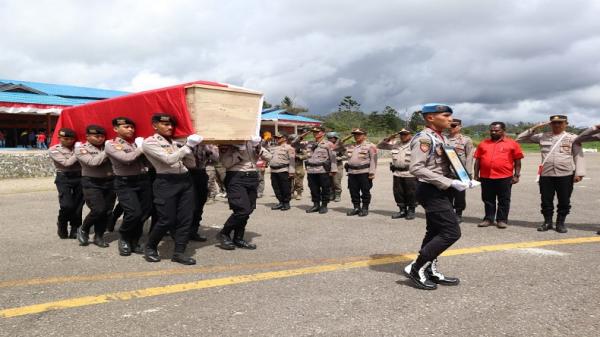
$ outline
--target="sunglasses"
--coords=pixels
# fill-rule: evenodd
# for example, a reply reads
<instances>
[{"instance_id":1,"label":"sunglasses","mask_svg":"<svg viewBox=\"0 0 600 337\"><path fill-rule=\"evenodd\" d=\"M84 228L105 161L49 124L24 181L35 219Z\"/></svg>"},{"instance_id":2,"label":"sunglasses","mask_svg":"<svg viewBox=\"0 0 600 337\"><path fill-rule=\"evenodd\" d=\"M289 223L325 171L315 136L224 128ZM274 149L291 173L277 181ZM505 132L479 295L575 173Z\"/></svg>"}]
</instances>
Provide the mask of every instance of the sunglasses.
<instances>
[{"instance_id":1,"label":"sunglasses","mask_svg":"<svg viewBox=\"0 0 600 337\"><path fill-rule=\"evenodd\" d=\"M450 126L451 128L455 128L459 126L461 124L451 124Z\"/></svg>"}]
</instances>

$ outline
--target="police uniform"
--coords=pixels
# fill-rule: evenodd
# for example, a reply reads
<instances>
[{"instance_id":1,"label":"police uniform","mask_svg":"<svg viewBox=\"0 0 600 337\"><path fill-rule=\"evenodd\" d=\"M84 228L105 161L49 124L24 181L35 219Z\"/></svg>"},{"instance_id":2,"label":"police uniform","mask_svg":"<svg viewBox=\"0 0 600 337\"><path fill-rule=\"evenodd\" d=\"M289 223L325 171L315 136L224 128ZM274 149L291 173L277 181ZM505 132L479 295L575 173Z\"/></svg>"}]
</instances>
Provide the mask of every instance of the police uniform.
<instances>
[{"instance_id":1,"label":"police uniform","mask_svg":"<svg viewBox=\"0 0 600 337\"><path fill-rule=\"evenodd\" d=\"M417 259L405 268L405 273L414 281L416 286L423 289L437 289L437 283L451 285L458 284L458 279L446 277L437 270L437 257L459 239L461 235L459 224L450 201L451 187L456 186L466 188L462 182L452 179L450 168L450 163L443 150L443 146L447 144L447 139L442 133L428 127L414 136L411 142L411 161L408 171L418 179L416 196L419 203L425 210L426 222L426 232ZM422 111L423 115L430 113L452 113L452 109L447 105L433 104L424 106Z\"/></svg>"},{"instance_id":2,"label":"police uniform","mask_svg":"<svg viewBox=\"0 0 600 337\"><path fill-rule=\"evenodd\" d=\"M273 146L269 149L272 156L271 160L269 163L272 188L279 203L271 208L273 210L280 210L285 211L290 209L291 191L291 178L290 176L295 174L295 151L293 147L286 142L282 143L284 144ZM286 137L285 135L277 134L273 138L280 139Z\"/></svg>"},{"instance_id":3,"label":"police uniform","mask_svg":"<svg viewBox=\"0 0 600 337\"><path fill-rule=\"evenodd\" d=\"M195 199L193 186L187 166L195 166L195 161L192 151L193 146L180 144L157 133L143 140L142 148L147 159L151 162L156 171L156 177L153 184L153 201L158 220L150 231L144 254L147 262L159 262L160 258L157 251L158 245L165 234L170 231L175 241L174 252L172 261L188 265L195 264L196 260L183 256L189 240L195 207L194 203ZM175 120L168 114L155 114L152 118L152 123L170 123L175 124Z\"/></svg>"},{"instance_id":4,"label":"police uniform","mask_svg":"<svg viewBox=\"0 0 600 337\"><path fill-rule=\"evenodd\" d=\"M337 172L332 178L331 176L332 185L330 197L330 201L341 202L342 185L342 181L344 169L344 161L348 159L346 153L346 149L343 147L337 147L334 151L336 156ZM330 132L326 135L328 139L334 138L337 140L333 143L335 144L339 142L339 135L335 132Z\"/></svg>"},{"instance_id":5,"label":"police uniform","mask_svg":"<svg viewBox=\"0 0 600 337\"><path fill-rule=\"evenodd\" d=\"M299 201L302 197L303 189L303 183L306 173L304 165L304 161L308 158L306 148L306 142L302 141L302 139L293 133L288 139L291 145L295 150L295 173L293 181L293 191L295 195L295 199Z\"/></svg>"},{"instance_id":6,"label":"police uniform","mask_svg":"<svg viewBox=\"0 0 600 337\"><path fill-rule=\"evenodd\" d=\"M226 170L225 186L227 191L228 203L232 213L226 221L222 230L218 233L217 238L220 242L219 247L226 250L231 250L236 248L255 249L256 245L250 243L244 240L245 229L249 217L256 207L257 190L259 181L259 176L258 169L256 164L259 158L267 161L271 159L270 153L260 146L260 142L256 143L248 142L238 145L220 147L220 160ZM233 240L230 236L233 231Z\"/></svg>"},{"instance_id":7,"label":"police uniform","mask_svg":"<svg viewBox=\"0 0 600 337\"><path fill-rule=\"evenodd\" d=\"M77 230L81 225L82 219L83 197L81 183L81 166L77 160L73 149L58 144L53 146L49 149L49 156L53 161L56 171L55 184L58 192L59 202L59 209L57 225L57 234L61 239L72 238L76 238ZM76 138L74 130L63 128L58 131L58 137L67 137ZM72 229L68 232L69 224Z\"/></svg>"},{"instance_id":8,"label":"police uniform","mask_svg":"<svg viewBox=\"0 0 600 337\"><path fill-rule=\"evenodd\" d=\"M594 141L600 141L600 129L596 125L585 130L581 133L579 135L575 140L574 143L579 144L583 142ZM600 229L596 234L600 235Z\"/></svg>"},{"instance_id":9,"label":"police uniform","mask_svg":"<svg viewBox=\"0 0 600 337\"><path fill-rule=\"evenodd\" d=\"M329 141L324 136L320 140L307 143L307 159L305 162L308 180L308 184L311 192L311 199L314 205L306 211L307 213L318 212L322 214L328 213L327 205L329 201L331 185L330 173L337 174L337 169L335 152L333 150L335 145ZM314 132L322 132L325 130L321 127L316 127L311 130Z\"/></svg>"},{"instance_id":10,"label":"police uniform","mask_svg":"<svg viewBox=\"0 0 600 337\"><path fill-rule=\"evenodd\" d=\"M92 226L94 227L94 238L93 243L100 247L104 248L108 246L103 237L107 225L108 215L112 210L115 200L115 196L113 184L114 176L111 163L104 150L104 144L98 147L87 142L80 146L76 147L75 152L77 158L82 167L82 180L83 197L90 211L84 220L82 225L78 231L78 238L80 245L84 246L88 245L89 231ZM99 126L91 125L86 128L86 134L90 135L97 134L106 135L105 129Z\"/></svg>"},{"instance_id":11,"label":"police uniform","mask_svg":"<svg viewBox=\"0 0 600 337\"><path fill-rule=\"evenodd\" d=\"M208 161L217 161L219 157L218 147L211 145L200 144L194 148L193 153L195 161L194 166L188 167L192 180L196 199L195 204L194 215L190 232L190 239L196 241L207 241L206 237L200 235L198 232L202 218L204 207L207 201L209 192L208 189L208 180L209 178L206 169Z\"/></svg>"},{"instance_id":12,"label":"police uniform","mask_svg":"<svg viewBox=\"0 0 600 337\"><path fill-rule=\"evenodd\" d=\"M370 189L372 188L372 181L376 172L377 162L377 147L366 139L361 143L356 143L345 146L346 151L346 155L348 159L345 165L348 175L348 187L353 205L353 209L346 214L350 216L355 215L364 216L368 215L368 211L371 199ZM354 128L351 134L366 134L366 130L359 128Z\"/></svg>"},{"instance_id":13,"label":"police uniform","mask_svg":"<svg viewBox=\"0 0 600 337\"><path fill-rule=\"evenodd\" d=\"M539 186L541 198L541 212L544 217L544 223L537 230L544 231L552 228L552 222L554 211L554 195L556 194L558 200L556 224L556 231L562 233L568 232L564 223L571 207L570 200L574 185L574 176L585 176L585 167L583 153L581 146L575 142L577 135L567 132L555 135L551 132L537 133L533 129L528 129L517 136L516 141L522 143L536 143L540 145L541 154L543 165L539 180ZM563 115L554 115L550 117L550 121L567 122L567 117Z\"/></svg>"},{"instance_id":14,"label":"police uniform","mask_svg":"<svg viewBox=\"0 0 600 337\"><path fill-rule=\"evenodd\" d=\"M123 211L123 220L119 229L120 238L118 244L118 249L121 256L129 256L132 252L143 253L138 244L143 232L144 221L149 218L152 208L152 193L151 184L144 161L142 148L118 136L112 140L106 141L105 151L112 164L113 170L115 175L114 186L119 202L118 206L113 211L113 216L118 216L114 213L119 206ZM117 127L121 125L136 125L131 119L124 117L118 117L113 120L113 126Z\"/></svg>"},{"instance_id":15,"label":"police uniform","mask_svg":"<svg viewBox=\"0 0 600 337\"><path fill-rule=\"evenodd\" d=\"M393 191L395 202L399 208L399 212L392 215L392 219L405 218L410 221L415 218L416 198L416 193L417 179L409 172L409 168L411 159L411 142L409 141L403 143L399 138L395 143L391 143L391 139L387 138L381 141L377 146L379 149L390 150L392 161L389 165L393 175ZM403 129L397 134L411 134L411 131Z\"/></svg>"},{"instance_id":16,"label":"police uniform","mask_svg":"<svg viewBox=\"0 0 600 337\"><path fill-rule=\"evenodd\" d=\"M471 138L460 133L454 136L448 136L448 144L454 148L460 160L470 177L473 177L473 164L474 146ZM460 222L462 222L462 213L466 207L466 191L459 191L452 189L451 201ZM453 119L453 123L457 123L462 124L461 119Z\"/></svg>"}]
</instances>

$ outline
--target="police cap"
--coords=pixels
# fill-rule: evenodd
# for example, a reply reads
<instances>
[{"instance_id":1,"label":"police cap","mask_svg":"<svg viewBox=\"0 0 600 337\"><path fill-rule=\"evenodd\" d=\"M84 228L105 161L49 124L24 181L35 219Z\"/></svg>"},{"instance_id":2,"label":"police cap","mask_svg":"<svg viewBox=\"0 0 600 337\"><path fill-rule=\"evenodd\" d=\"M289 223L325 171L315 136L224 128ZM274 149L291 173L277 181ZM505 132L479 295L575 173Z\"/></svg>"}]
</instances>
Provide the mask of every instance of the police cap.
<instances>
[{"instance_id":1,"label":"police cap","mask_svg":"<svg viewBox=\"0 0 600 337\"><path fill-rule=\"evenodd\" d=\"M363 128L353 128L351 134L365 134L367 133L365 129Z\"/></svg>"},{"instance_id":2,"label":"police cap","mask_svg":"<svg viewBox=\"0 0 600 337\"><path fill-rule=\"evenodd\" d=\"M68 137L75 138L76 136L76 134L74 130L69 128L61 128L60 130L59 128L58 136L61 137Z\"/></svg>"},{"instance_id":3,"label":"police cap","mask_svg":"<svg viewBox=\"0 0 600 337\"><path fill-rule=\"evenodd\" d=\"M86 134L89 135L106 135L106 131L103 127L96 125L88 125L86 128Z\"/></svg>"},{"instance_id":4,"label":"police cap","mask_svg":"<svg viewBox=\"0 0 600 337\"><path fill-rule=\"evenodd\" d=\"M566 115L554 115L550 116L550 122L567 122L568 120Z\"/></svg>"},{"instance_id":5,"label":"police cap","mask_svg":"<svg viewBox=\"0 0 600 337\"><path fill-rule=\"evenodd\" d=\"M135 122L129 118L125 117L117 117L112 120L112 124L114 127L122 125L130 125L135 126Z\"/></svg>"},{"instance_id":6,"label":"police cap","mask_svg":"<svg viewBox=\"0 0 600 337\"><path fill-rule=\"evenodd\" d=\"M170 123L173 125L177 125L176 121L172 115L165 113L155 113L152 117L152 123L157 123L161 122Z\"/></svg>"}]
</instances>

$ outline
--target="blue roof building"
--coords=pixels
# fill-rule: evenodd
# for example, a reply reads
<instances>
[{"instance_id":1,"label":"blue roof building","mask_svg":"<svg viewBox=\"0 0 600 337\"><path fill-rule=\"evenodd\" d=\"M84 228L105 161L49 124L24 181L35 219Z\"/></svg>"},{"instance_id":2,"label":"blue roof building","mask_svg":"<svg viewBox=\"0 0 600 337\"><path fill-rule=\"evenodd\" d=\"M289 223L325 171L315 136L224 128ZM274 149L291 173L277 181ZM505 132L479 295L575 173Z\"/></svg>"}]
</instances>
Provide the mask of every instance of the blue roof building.
<instances>
[{"instance_id":1,"label":"blue roof building","mask_svg":"<svg viewBox=\"0 0 600 337\"><path fill-rule=\"evenodd\" d=\"M268 109L263 109L261 117L261 134L267 131L273 133L283 132L289 134L293 133L298 134L298 127L309 126L319 126L323 123L318 120L304 116L289 114L285 109L275 108L270 108Z\"/></svg>"}]
</instances>

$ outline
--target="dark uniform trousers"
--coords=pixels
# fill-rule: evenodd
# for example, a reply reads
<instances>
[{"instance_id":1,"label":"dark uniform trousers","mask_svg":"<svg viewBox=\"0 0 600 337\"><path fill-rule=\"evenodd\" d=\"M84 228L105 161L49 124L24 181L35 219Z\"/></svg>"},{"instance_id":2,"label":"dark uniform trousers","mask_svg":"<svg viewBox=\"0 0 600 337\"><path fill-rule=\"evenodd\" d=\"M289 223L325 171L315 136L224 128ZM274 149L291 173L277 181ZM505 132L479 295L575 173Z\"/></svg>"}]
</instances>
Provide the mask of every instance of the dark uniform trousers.
<instances>
[{"instance_id":1,"label":"dark uniform trousers","mask_svg":"<svg viewBox=\"0 0 600 337\"><path fill-rule=\"evenodd\" d=\"M83 195L81 183L81 172L57 172L55 183L59 197L59 207L58 222L65 225L70 224L71 228L75 229L81 226L82 221Z\"/></svg>"},{"instance_id":2,"label":"dark uniform trousers","mask_svg":"<svg viewBox=\"0 0 600 337\"><path fill-rule=\"evenodd\" d=\"M148 248L156 250L158 245L165 234L169 231L173 234L175 244L174 253L184 253L189 240L190 230L193 218L195 197L192 182L189 173L182 174L157 174L153 184L153 198L157 220L150 233L147 244Z\"/></svg>"},{"instance_id":3,"label":"dark uniform trousers","mask_svg":"<svg viewBox=\"0 0 600 337\"><path fill-rule=\"evenodd\" d=\"M396 204L400 207L406 206L409 207L416 207L416 198L417 178L413 177L401 177L393 176L393 192Z\"/></svg>"},{"instance_id":4,"label":"dark uniform trousers","mask_svg":"<svg viewBox=\"0 0 600 337\"><path fill-rule=\"evenodd\" d=\"M209 178L207 173L205 169L190 169L191 176L193 185L195 200L194 205L195 205L192 223L190 230L190 233L196 233L198 232L203 213L204 207L207 201L209 192L208 187L208 182Z\"/></svg>"},{"instance_id":5,"label":"dark uniform trousers","mask_svg":"<svg viewBox=\"0 0 600 337\"><path fill-rule=\"evenodd\" d=\"M284 203L289 203L291 199L291 180L289 176L289 172L285 171L286 172L271 173L271 184L274 191L276 197L279 202Z\"/></svg>"},{"instance_id":6,"label":"dark uniform trousers","mask_svg":"<svg viewBox=\"0 0 600 337\"><path fill-rule=\"evenodd\" d=\"M426 261L432 261L459 239L461 236L461 232L449 195L452 192L447 190L443 191L428 183L418 182L416 195L418 203L422 205L425 210L426 220L426 234L423 240L419 255Z\"/></svg>"},{"instance_id":7,"label":"dark uniform trousers","mask_svg":"<svg viewBox=\"0 0 600 337\"><path fill-rule=\"evenodd\" d=\"M232 211L232 213L225 223L221 233L230 237L232 231L234 231L234 239L243 240L246 224L251 214L256 207L257 191L259 181L258 172L227 171L224 183L226 188L229 207Z\"/></svg>"},{"instance_id":8,"label":"dark uniform trousers","mask_svg":"<svg viewBox=\"0 0 600 337\"><path fill-rule=\"evenodd\" d=\"M112 212L116 198L114 191L114 177L102 178L87 177L85 175L81 180L83 195L86 204L90 210L90 212L83 221L82 230L87 233L93 225L94 229L94 233L97 235L102 236L106 229L108 219L108 215Z\"/></svg>"},{"instance_id":9,"label":"dark uniform trousers","mask_svg":"<svg viewBox=\"0 0 600 337\"><path fill-rule=\"evenodd\" d=\"M453 189L450 195L450 200L452 204L454 209L458 211L464 211L466 208L466 191L460 191Z\"/></svg>"},{"instance_id":10,"label":"dark uniform trousers","mask_svg":"<svg viewBox=\"0 0 600 337\"><path fill-rule=\"evenodd\" d=\"M539 186L541 197L541 213L545 216L552 217L554 210L554 196L556 195L558 200L557 211L558 216L566 217L569 213L571 208L570 199L574 186L573 175L568 176L558 177L549 177L541 176L539 182Z\"/></svg>"},{"instance_id":11,"label":"dark uniform trousers","mask_svg":"<svg viewBox=\"0 0 600 337\"><path fill-rule=\"evenodd\" d=\"M114 182L114 187L119 201L119 205L123 210L124 217L121 225L119 229L122 238L127 241L137 243L142 235L144 222L150 215L152 207L152 194L150 182L150 178L145 174L131 176L116 176Z\"/></svg>"},{"instance_id":12,"label":"dark uniform trousers","mask_svg":"<svg viewBox=\"0 0 600 337\"><path fill-rule=\"evenodd\" d=\"M311 194L311 199L313 203L323 202L328 203L330 199L331 181L329 173L311 173L307 175L308 184Z\"/></svg>"},{"instance_id":13,"label":"dark uniform trousers","mask_svg":"<svg viewBox=\"0 0 600 337\"><path fill-rule=\"evenodd\" d=\"M510 208L512 184L512 177L495 179L484 178L480 178L482 201L484 202L485 214L484 220L495 221L500 221L507 222ZM497 201L497 208L496 205L496 199Z\"/></svg>"},{"instance_id":14,"label":"dark uniform trousers","mask_svg":"<svg viewBox=\"0 0 600 337\"><path fill-rule=\"evenodd\" d=\"M370 190L372 187L372 181L369 177L369 173L363 173L359 174L348 174L348 186L351 198L352 204L356 207L360 205L362 200L362 207L368 208L369 204L370 206L371 196Z\"/></svg>"}]
</instances>

